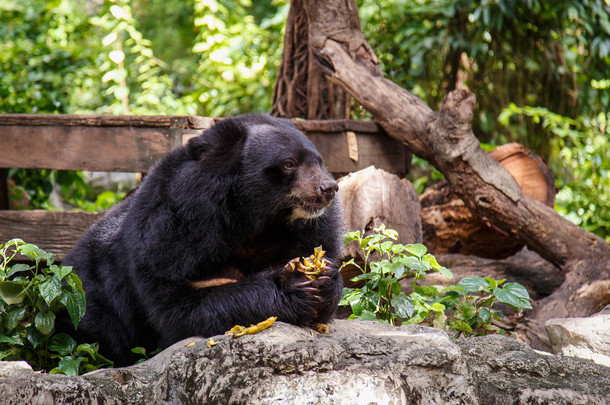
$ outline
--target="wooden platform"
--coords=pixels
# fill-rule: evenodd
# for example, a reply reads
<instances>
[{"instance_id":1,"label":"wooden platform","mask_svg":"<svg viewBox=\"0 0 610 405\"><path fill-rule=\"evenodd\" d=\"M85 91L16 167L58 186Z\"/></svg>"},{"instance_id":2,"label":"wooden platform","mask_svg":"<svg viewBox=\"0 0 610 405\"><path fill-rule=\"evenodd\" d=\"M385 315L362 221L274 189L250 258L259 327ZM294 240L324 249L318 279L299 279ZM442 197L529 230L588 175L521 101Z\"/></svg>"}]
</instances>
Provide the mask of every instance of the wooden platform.
<instances>
[{"instance_id":1,"label":"wooden platform","mask_svg":"<svg viewBox=\"0 0 610 405\"><path fill-rule=\"evenodd\" d=\"M20 238L52 252L61 260L73 244L99 215L80 212L16 211L8 210L6 168L23 168L120 172L145 172L160 157L211 127L217 119L192 116L114 116L92 115L5 114L0 114L0 243L13 238ZM387 171L401 175L406 172L410 154L398 142L388 137L376 123L369 121L354 121L342 120L320 121L293 120L294 124L309 137L319 150L331 172L341 175L374 165Z\"/></svg>"}]
</instances>

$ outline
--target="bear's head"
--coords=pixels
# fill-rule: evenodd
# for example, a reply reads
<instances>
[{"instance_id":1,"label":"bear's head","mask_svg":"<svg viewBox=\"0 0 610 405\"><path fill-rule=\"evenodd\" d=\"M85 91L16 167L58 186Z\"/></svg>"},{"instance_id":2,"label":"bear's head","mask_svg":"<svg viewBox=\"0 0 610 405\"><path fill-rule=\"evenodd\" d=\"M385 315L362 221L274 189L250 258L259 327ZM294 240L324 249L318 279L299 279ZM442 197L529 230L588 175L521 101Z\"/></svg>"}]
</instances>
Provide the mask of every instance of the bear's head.
<instances>
[{"instance_id":1,"label":"bear's head","mask_svg":"<svg viewBox=\"0 0 610 405\"><path fill-rule=\"evenodd\" d=\"M337 183L329 173L313 143L288 120L257 114L239 116L222 120L203 135L190 140L187 149L190 155L198 160L202 169L217 176L227 176L231 178L232 194L235 204L246 210L251 210L252 215L283 215L288 222L293 222L299 219L313 219L321 216L333 200L338 189Z\"/></svg>"}]
</instances>

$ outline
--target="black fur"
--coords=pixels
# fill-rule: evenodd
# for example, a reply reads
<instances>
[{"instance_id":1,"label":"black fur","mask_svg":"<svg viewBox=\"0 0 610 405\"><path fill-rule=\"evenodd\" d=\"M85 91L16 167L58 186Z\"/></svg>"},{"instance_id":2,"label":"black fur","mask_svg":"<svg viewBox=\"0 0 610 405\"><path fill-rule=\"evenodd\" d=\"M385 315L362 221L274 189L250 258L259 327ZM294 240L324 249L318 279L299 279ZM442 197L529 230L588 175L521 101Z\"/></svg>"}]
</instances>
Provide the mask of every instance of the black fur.
<instances>
[{"instance_id":1,"label":"black fur","mask_svg":"<svg viewBox=\"0 0 610 405\"><path fill-rule=\"evenodd\" d=\"M153 166L138 189L114 207L87 232L65 259L64 264L73 266L82 279L86 293L87 311L78 328L78 337L83 340L100 342L100 351L122 366L132 362L131 347L142 346L150 350L164 347L192 335L209 336L225 332L236 324L251 325L276 315L280 321L303 325L329 321L336 308L342 287L341 280L335 265L342 252L343 219L339 201L333 198L337 185L328 174L314 145L288 121L261 115L246 115L224 120L186 145L171 152ZM311 282L298 272L289 272L283 268L291 258L311 255L315 246L323 246L333 264L318 281ZM193 283L236 273L241 276L238 282L198 289Z\"/></svg>"}]
</instances>

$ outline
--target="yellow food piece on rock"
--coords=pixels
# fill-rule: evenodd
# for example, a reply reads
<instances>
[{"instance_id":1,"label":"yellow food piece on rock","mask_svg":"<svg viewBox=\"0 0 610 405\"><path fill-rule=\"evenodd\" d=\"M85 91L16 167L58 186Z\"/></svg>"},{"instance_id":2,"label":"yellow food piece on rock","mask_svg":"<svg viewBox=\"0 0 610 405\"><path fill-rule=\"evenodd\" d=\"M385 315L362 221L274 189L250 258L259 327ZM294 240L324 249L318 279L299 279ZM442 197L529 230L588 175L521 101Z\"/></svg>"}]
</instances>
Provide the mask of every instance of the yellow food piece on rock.
<instances>
[{"instance_id":1,"label":"yellow food piece on rock","mask_svg":"<svg viewBox=\"0 0 610 405\"><path fill-rule=\"evenodd\" d=\"M259 332L271 326L275 321L278 317L271 317L266 320L261 322L256 325L252 325L249 327L245 327L240 325L236 325L231 329L224 334L230 334L233 338L242 336L246 334L254 334Z\"/></svg>"}]
</instances>

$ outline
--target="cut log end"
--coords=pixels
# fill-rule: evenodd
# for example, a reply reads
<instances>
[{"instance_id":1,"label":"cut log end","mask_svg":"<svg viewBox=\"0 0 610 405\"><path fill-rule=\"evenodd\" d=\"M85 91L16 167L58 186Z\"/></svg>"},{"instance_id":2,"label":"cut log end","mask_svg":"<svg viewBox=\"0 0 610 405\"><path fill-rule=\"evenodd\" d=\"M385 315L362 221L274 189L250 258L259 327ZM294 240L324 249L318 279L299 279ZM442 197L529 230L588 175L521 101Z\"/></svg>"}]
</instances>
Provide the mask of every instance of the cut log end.
<instances>
[{"instance_id":1,"label":"cut log end","mask_svg":"<svg viewBox=\"0 0 610 405\"><path fill-rule=\"evenodd\" d=\"M459 253L491 258L504 258L518 252L525 244L513 235L473 216L463 202L444 180L430 187L420 196L422 210L424 243L433 253ZM521 188L522 193L553 208L555 200L554 179L550 171L540 158L517 143L511 143L493 149L490 154L508 170Z\"/></svg>"}]
</instances>

